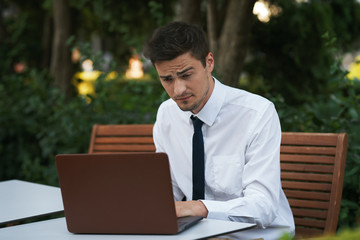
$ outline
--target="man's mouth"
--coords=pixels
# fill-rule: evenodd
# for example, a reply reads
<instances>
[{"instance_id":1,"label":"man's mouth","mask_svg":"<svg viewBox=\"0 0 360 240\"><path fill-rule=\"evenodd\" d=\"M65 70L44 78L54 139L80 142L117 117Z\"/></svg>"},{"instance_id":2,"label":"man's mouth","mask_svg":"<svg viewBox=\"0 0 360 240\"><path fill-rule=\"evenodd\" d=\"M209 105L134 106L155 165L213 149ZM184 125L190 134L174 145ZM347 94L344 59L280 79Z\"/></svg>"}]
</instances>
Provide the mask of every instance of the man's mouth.
<instances>
[{"instance_id":1,"label":"man's mouth","mask_svg":"<svg viewBox=\"0 0 360 240\"><path fill-rule=\"evenodd\" d=\"M192 95L186 95L188 96L183 96L175 97L175 100L178 101L186 101L190 99Z\"/></svg>"}]
</instances>

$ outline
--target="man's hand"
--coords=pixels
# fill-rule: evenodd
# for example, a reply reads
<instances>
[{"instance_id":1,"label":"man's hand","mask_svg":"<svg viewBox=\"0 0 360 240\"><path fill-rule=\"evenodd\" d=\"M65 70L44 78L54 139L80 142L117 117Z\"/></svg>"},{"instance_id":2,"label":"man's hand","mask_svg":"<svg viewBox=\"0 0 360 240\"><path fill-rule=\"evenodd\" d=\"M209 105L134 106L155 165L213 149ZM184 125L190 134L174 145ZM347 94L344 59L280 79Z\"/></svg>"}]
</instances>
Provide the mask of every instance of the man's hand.
<instances>
[{"instance_id":1,"label":"man's hand","mask_svg":"<svg viewBox=\"0 0 360 240\"><path fill-rule=\"evenodd\" d=\"M204 204L200 201L176 201L175 203L176 213L177 217L192 216L201 216L205 218L207 217L208 213L208 211Z\"/></svg>"}]
</instances>

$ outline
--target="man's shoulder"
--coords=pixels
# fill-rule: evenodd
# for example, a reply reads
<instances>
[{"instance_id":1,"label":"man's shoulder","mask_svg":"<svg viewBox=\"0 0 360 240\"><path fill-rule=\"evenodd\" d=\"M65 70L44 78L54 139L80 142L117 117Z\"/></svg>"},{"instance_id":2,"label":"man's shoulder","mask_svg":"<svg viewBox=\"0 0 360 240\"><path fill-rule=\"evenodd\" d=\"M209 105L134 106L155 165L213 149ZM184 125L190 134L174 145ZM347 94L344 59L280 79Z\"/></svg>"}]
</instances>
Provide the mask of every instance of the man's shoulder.
<instances>
[{"instance_id":1,"label":"man's shoulder","mask_svg":"<svg viewBox=\"0 0 360 240\"><path fill-rule=\"evenodd\" d=\"M228 104L242 108L244 108L256 110L261 110L268 107L270 105L272 105L272 102L266 98L257 94L246 91L246 90L225 86L226 88L226 93L225 102Z\"/></svg>"},{"instance_id":2,"label":"man's shoulder","mask_svg":"<svg viewBox=\"0 0 360 240\"><path fill-rule=\"evenodd\" d=\"M157 112L157 121L161 120L164 121L167 119L172 118L170 119L176 118L180 118L182 117L184 113L177 105L175 101L174 102L171 98L167 100L166 100L160 104L160 105Z\"/></svg>"},{"instance_id":3,"label":"man's shoulder","mask_svg":"<svg viewBox=\"0 0 360 240\"><path fill-rule=\"evenodd\" d=\"M168 99L160 104L160 105L157 112L156 120L154 126L154 130L155 128L154 134L157 134L159 132L169 132L170 129L180 129L183 124L184 124L187 117L186 113L181 110L177 105L176 102L171 99ZM188 120L190 120L190 116L189 115Z\"/></svg>"},{"instance_id":4,"label":"man's shoulder","mask_svg":"<svg viewBox=\"0 0 360 240\"><path fill-rule=\"evenodd\" d=\"M158 112L165 111L176 111L178 107L175 101L174 101L170 98L166 100L161 103L158 109Z\"/></svg>"}]
</instances>

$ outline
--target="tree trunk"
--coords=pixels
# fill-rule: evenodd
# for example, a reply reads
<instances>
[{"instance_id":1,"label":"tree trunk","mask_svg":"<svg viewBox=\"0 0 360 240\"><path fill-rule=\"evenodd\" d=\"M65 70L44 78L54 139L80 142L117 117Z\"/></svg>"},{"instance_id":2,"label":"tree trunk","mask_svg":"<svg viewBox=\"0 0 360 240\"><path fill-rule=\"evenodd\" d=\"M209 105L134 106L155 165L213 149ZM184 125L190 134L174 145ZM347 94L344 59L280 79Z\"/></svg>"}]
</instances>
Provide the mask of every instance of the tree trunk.
<instances>
[{"instance_id":1,"label":"tree trunk","mask_svg":"<svg viewBox=\"0 0 360 240\"><path fill-rule=\"evenodd\" d=\"M0 0L0 44L2 44L6 37L6 32L5 27L3 21L3 16L2 12L5 7L4 1Z\"/></svg>"},{"instance_id":2,"label":"tree trunk","mask_svg":"<svg viewBox=\"0 0 360 240\"><path fill-rule=\"evenodd\" d=\"M215 0L207 0L207 22L208 36L209 46L211 51L214 55L215 56L217 55L218 39L218 19L217 6L216 8L217 1Z\"/></svg>"},{"instance_id":3,"label":"tree trunk","mask_svg":"<svg viewBox=\"0 0 360 240\"><path fill-rule=\"evenodd\" d=\"M218 41L218 45L215 57L216 71L221 77L222 82L231 86L238 86L239 77L243 66L247 51L252 23L252 10L256 0L244 0L240 1L236 0L230 0L228 6L225 21Z\"/></svg>"},{"instance_id":4,"label":"tree trunk","mask_svg":"<svg viewBox=\"0 0 360 240\"><path fill-rule=\"evenodd\" d=\"M45 69L50 67L50 63L51 49L52 23L52 19L49 13L46 13L44 17L44 21L42 37L42 60L41 67Z\"/></svg>"},{"instance_id":5,"label":"tree trunk","mask_svg":"<svg viewBox=\"0 0 360 240\"><path fill-rule=\"evenodd\" d=\"M68 40L71 35L71 19L70 8L67 0L53 0L54 24L54 34L51 59L50 72L51 75L54 79L54 85L60 89L64 94L69 95L70 91L71 81L73 74L73 67L71 61L71 57L70 48L66 45L66 41Z\"/></svg>"},{"instance_id":6,"label":"tree trunk","mask_svg":"<svg viewBox=\"0 0 360 240\"><path fill-rule=\"evenodd\" d=\"M216 72L218 73L222 82L231 86L238 86L238 82L245 59L248 47L253 18L252 17L252 11L256 0L225 0L221 1L215 0L206 0L207 20L207 31L210 49L214 55L215 59ZM187 22L202 25L201 22L201 0L180 0L180 13L178 19Z\"/></svg>"},{"instance_id":7,"label":"tree trunk","mask_svg":"<svg viewBox=\"0 0 360 240\"><path fill-rule=\"evenodd\" d=\"M201 26L202 26L201 9L201 4L202 0L180 0L180 10L178 18L181 21L187 22L188 23L197 24Z\"/></svg>"}]
</instances>

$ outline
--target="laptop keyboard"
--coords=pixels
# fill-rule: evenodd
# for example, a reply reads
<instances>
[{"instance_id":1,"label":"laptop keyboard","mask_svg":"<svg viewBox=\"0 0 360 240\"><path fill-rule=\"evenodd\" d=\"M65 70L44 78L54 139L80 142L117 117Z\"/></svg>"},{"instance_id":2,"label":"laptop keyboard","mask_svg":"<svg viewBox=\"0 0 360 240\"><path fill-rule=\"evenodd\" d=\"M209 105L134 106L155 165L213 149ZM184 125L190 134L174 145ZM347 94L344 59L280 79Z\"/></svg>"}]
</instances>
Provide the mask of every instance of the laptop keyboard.
<instances>
[{"instance_id":1,"label":"laptop keyboard","mask_svg":"<svg viewBox=\"0 0 360 240\"><path fill-rule=\"evenodd\" d=\"M188 217L183 217L177 218L178 226L179 231L181 231L188 228L192 226L196 223L202 219L202 217L196 216L186 216Z\"/></svg>"}]
</instances>

